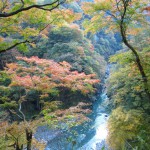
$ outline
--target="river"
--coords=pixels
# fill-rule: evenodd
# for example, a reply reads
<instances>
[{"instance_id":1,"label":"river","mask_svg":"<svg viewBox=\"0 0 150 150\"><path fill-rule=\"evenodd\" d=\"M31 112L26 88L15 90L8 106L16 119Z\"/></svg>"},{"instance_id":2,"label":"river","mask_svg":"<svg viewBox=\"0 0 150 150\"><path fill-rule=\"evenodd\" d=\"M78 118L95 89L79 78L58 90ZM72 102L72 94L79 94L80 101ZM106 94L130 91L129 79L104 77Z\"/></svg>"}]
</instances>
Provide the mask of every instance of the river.
<instances>
[{"instance_id":1,"label":"river","mask_svg":"<svg viewBox=\"0 0 150 150\"><path fill-rule=\"evenodd\" d=\"M89 116L92 121L84 124L85 125L79 126L74 128L68 132L63 132L59 130L52 131L45 127L40 127L37 132L35 136L38 140L46 141L47 145L45 149L46 150L101 150L105 148L106 150L107 148L107 147L105 143L105 140L107 136L107 126L106 126L108 118L108 114L105 111L105 106L101 105L107 100L107 95L104 88L102 93L97 100L97 101L94 102L93 107L93 111L91 115ZM109 74L109 67L108 65L105 78L107 78ZM78 134L73 134L76 133Z\"/></svg>"},{"instance_id":2,"label":"river","mask_svg":"<svg viewBox=\"0 0 150 150\"><path fill-rule=\"evenodd\" d=\"M95 112L93 113L96 113L95 119L93 123L93 128L95 131L95 132L92 138L85 144L80 148L77 149L79 150L100 150L105 147L106 147L105 140L107 136L107 127L106 125L108 117L108 114L105 113L105 111L104 107L101 106L101 103L105 101L107 99L107 95L105 93L101 95L101 100L103 101L99 101L98 106Z\"/></svg>"}]
</instances>

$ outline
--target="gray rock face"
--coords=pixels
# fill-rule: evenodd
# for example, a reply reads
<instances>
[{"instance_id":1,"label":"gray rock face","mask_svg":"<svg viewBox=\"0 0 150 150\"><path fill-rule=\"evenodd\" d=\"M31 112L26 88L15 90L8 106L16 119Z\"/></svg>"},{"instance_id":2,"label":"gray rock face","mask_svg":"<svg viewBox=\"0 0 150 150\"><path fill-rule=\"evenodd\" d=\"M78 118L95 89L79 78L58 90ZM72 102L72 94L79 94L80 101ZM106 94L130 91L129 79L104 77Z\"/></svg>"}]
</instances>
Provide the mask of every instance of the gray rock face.
<instances>
[{"instance_id":1,"label":"gray rock face","mask_svg":"<svg viewBox=\"0 0 150 150\"><path fill-rule=\"evenodd\" d=\"M52 130L46 126L42 126L38 127L38 128L35 134L34 135L35 138L39 141L46 143L50 141L61 134L61 131L59 130Z\"/></svg>"}]
</instances>

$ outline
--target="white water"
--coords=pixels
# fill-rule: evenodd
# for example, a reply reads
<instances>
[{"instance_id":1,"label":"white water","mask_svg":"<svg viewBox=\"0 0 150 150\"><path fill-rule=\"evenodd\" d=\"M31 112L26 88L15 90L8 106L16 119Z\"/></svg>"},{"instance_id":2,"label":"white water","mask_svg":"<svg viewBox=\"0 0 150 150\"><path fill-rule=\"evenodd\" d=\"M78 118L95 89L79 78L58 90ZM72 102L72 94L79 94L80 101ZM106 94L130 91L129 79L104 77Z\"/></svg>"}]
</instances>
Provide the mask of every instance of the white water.
<instances>
[{"instance_id":1,"label":"white water","mask_svg":"<svg viewBox=\"0 0 150 150\"><path fill-rule=\"evenodd\" d=\"M105 143L101 143L106 139L107 135L107 128L106 124L107 124L108 115L105 113L104 113L103 109L100 105L99 103L99 106L96 111L97 115L97 117L95 119L93 127L95 130L96 131L95 134L85 145L78 149L79 150L100 150L97 145L97 144L102 145ZM104 94L101 96L103 100L104 102L107 98L106 94ZM104 146L99 146L102 147Z\"/></svg>"},{"instance_id":2,"label":"white water","mask_svg":"<svg viewBox=\"0 0 150 150\"><path fill-rule=\"evenodd\" d=\"M102 150L102 149L105 145L107 150L107 147L105 143L105 140L107 136L107 125L108 116L105 112L105 106L103 106L104 102L107 100L107 96L105 90L104 90L102 95L101 96L100 100L96 101L93 106L93 113L94 115L92 117L94 120L91 128L91 124L88 129L86 133L84 132L79 134L79 136L77 140L77 143L79 143L79 145L77 144L74 148L74 150ZM38 137L44 139L47 143L45 150L69 150L73 149L70 147L72 147L71 143L66 142L65 140L66 136L65 137L63 133L55 134L53 134L51 130L45 129L45 132L41 131L38 132L38 133L37 140L38 138ZM106 79L109 74L109 65L108 68L106 75ZM96 131L94 132L88 132L90 131ZM51 135L55 135L54 137ZM86 144L81 144L84 143Z\"/></svg>"}]
</instances>

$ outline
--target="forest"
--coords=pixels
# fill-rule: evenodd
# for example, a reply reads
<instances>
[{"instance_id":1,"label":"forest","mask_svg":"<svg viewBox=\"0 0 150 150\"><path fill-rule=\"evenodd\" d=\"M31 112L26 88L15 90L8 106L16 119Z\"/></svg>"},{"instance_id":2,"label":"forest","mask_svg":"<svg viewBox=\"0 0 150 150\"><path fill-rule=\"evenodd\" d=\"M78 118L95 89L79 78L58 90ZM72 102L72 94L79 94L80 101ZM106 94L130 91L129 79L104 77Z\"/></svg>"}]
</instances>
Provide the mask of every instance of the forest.
<instances>
[{"instance_id":1,"label":"forest","mask_svg":"<svg viewBox=\"0 0 150 150\"><path fill-rule=\"evenodd\" d=\"M0 0L0 150L150 150L150 47L150 0L47 0Z\"/></svg>"}]
</instances>

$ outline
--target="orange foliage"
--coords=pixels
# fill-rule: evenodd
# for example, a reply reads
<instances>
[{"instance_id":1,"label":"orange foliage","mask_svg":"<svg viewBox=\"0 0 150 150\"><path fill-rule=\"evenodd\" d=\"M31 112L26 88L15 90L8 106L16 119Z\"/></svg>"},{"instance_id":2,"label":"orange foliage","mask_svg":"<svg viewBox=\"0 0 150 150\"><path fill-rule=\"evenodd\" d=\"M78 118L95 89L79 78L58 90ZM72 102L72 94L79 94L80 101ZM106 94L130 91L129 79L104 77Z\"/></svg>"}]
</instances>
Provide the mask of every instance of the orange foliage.
<instances>
[{"instance_id":1,"label":"orange foliage","mask_svg":"<svg viewBox=\"0 0 150 150\"><path fill-rule=\"evenodd\" d=\"M27 65L12 63L7 65L6 71L10 76L13 82L9 85L12 86L23 86L27 89L36 89L42 91L49 91L57 87L65 87L70 89L74 91L79 90L83 93L87 93L92 91L95 89L88 86L89 85L93 85L99 82L99 80L95 79L95 74L91 74L87 75L84 73L79 73L76 71L70 71L71 67L72 66L68 63L64 61L59 63L52 61L54 60L39 59L38 57L34 56L30 58L24 57L17 57L17 59L26 62Z\"/></svg>"},{"instance_id":2,"label":"orange foliage","mask_svg":"<svg viewBox=\"0 0 150 150\"><path fill-rule=\"evenodd\" d=\"M143 10L150 11L150 6L143 8Z\"/></svg>"},{"instance_id":3,"label":"orange foliage","mask_svg":"<svg viewBox=\"0 0 150 150\"><path fill-rule=\"evenodd\" d=\"M142 11L146 11L148 16L149 14L150 16L150 6L148 6L144 8L143 7Z\"/></svg>"}]
</instances>

